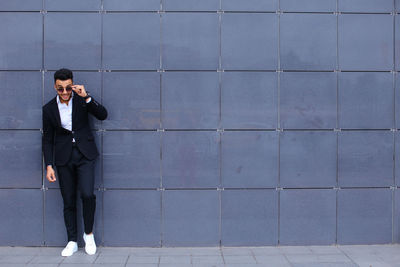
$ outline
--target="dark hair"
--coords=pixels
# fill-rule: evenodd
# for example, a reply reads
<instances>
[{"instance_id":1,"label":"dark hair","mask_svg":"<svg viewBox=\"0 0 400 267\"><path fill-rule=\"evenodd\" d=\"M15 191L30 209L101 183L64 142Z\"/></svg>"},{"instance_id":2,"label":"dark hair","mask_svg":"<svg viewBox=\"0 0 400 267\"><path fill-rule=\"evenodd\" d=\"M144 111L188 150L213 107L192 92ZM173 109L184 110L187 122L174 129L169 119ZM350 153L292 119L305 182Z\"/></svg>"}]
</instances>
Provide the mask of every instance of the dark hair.
<instances>
[{"instance_id":1,"label":"dark hair","mask_svg":"<svg viewBox=\"0 0 400 267\"><path fill-rule=\"evenodd\" d=\"M55 83L57 79L58 80L64 81L70 79L73 81L73 74L71 70L64 68L57 70L54 74L54 81Z\"/></svg>"}]
</instances>

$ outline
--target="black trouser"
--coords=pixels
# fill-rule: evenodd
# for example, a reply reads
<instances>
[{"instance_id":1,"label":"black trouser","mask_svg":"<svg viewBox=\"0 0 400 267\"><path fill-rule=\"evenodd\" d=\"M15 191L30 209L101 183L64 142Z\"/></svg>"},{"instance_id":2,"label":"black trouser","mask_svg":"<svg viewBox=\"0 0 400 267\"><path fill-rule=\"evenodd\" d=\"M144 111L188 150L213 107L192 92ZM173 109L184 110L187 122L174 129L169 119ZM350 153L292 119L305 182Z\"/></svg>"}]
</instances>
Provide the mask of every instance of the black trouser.
<instances>
[{"instance_id":1,"label":"black trouser","mask_svg":"<svg viewBox=\"0 0 400 267\"><path fill-rule=\"evenodd\" d=\"M74 144L70 158L67 164L62 166L57 166L58 175L61 193L63 198L64 208L64 219L68 237L68 241L73 241L77 242L77 213L76 209L77 189L78 188L81 194L83 212L84 228L85 233L88 234L92 232L94 220L94 216L96 205L96 197L93 192L94 190L94 166L95 160L88 160L79 150Z\"/></svg>"}]
</instances>

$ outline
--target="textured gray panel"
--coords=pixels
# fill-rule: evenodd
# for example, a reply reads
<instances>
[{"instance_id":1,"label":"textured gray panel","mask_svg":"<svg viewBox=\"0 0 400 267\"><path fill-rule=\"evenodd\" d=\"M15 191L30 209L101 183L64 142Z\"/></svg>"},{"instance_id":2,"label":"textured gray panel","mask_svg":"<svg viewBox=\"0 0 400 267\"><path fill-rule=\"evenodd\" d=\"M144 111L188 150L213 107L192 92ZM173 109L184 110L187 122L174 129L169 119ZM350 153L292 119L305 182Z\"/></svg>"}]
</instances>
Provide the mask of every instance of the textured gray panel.
<instances>
[{"instance_id":1,"label":"textured gray panel","mask_svg":"<svg viewBox=\"0 0 400 267\"><path fill-rule=\"evenodd\" d=\"M277 125L277 110L278 102L277 73L245 72L224 72L222 75L222 95L221 104L222 128L270 128L275 129Z\"/></svg>"},{"instance_id":2,"label":"textured gray panel","mask_svg":"<svg viewBox=\"0 0 400 267\"><path fill-rule=\"evenodd\" d=\"M218 74L215 72L167 72L162 75L162 122L164 128L175 129L197 129L201 128L214 129L218 127L219 113L219 95Z\"/></svg>"},{"instance_id":3,"label":"textured gray panel","mask_svg":"<svg viewBox=\"0 0 400 267\"><path fill-rule=\"evenodd\" d=\"M219 233L219 194L217 190L172 190L168 190L163 193L163 245L168 246L217 246L220 240Z\"/></svg>"},{"instance_id":4,"label":"textured gray panel","mask_svg":"<svg viewBox=\"0 0 400 267\"><path fill-rule=\"evenodd\" d=\"M336 96L337 92L336 83L336 74L334 73L285 73L281 73L280 92L280 107L281 111L280 115L282 128L313 129L335 128L336 124L336 117L337 109Z\"/></svg>"},{"instance_id":5,"label":"textured gray panel","mask_svg":"<svg viewBox=\"0 0 400 267\"><path fill-rule=\"evenodd\" d=\"M196 132L192 131L178 132L167 132L162 137L162 172L163 186L167 188L215 188L220 184L219 173L219 134L216 132Z\"/></svg>"},{"instance_id":6,"label":"textured gray panel","mask_svg":"<svg viewBox=\"0 0 400 267\"><path fill-rule=\"evenodd\" d=\"M344 12L375 12L373 13L382 12L392 12L393 10L393 0L338 0L338 7L339 11Z\"/></svg>"},{"instance_id":7,"label":"textured gray panel","mask_svg":"<svg viewBox=\"0 0 400 267\"><path fill-rule=\"evenodd\" d=\"M40 72L0 72L0 91L2 94L0 101L1 110L0 111L0 128L5 129L21 129L34 128L39 129L42 125L42 118L41 120L42 112L41 108L42 102L42 76Z\"/></svg>"},{"instance_id":8,"label":"textured gray panel","mask_svg":"<svg viewBox=\"0 0 400 267\"><path fill-rule=\"evenodd\" d=\"M160 75L155 72L126 72L124 73L112 72L110 73L104 73L103 95L105 108L108 108L109 114L108 118L103 123L104 127L108 129L155 129L159 127L160 123Z\"/></svg>"},{"instance_id":9,"label":"textured gray panel","mask_svg":"<svg viewBox=\"0 0 400 267\"><path fill-rule=\"evenodd\" d=\"M161 204L160 191L150 190L140 191L142 190L108 190L104 192L104 246L160 246Z\"/></svg>"},{"instance_id":10,"label":"textured gray panel","mask_svg":"<svg viewBox=\"0 0 400 267\"><path fill-rule=\"evenodd\" d=\"M143 70L158 69L160 64L160 15L155 13L110 13L104 15L103 44L103 64L105 69L115 69L119 70L134 69ZM126 27L130 27L127 32Z\"/></svg>"},{"instance_id":11,"label":"textured gray panel","mask_svg":"<svg viewBox=\"0 0 400 267\"><path fill-rule=\"evenodd\" d=\"M101 0L70 0L66 1L62 0L45 0L45 9L47 10L54 11L52 10L59 11L89 11L100 10L101 8Z\"/></svg>"},{"instance_id":12,"label":"textured gray panel","mask_svg":"<svg viewBox=\"0 0 400 267\"><path fill-rule=\"evenodd\" d=\"M0 131L0 187L20 187L25 188L29 187L40 188L42 183L41 175L42 177L41 142L41 133L38 131Z\"/></svg>"},{"instance_id":13,"label":"textured gray panel","mask_svg":"<svg viewBox=\"0 0 400 267\"><path fill-rule=\"evenodd\" d=\"M395 166L395 184L396 186L400 186L400 134L398 131L394 133L395 141L395 152L394 156Z\"/></svg>"},{"instance_id":14,"label":"textured gray panel","mask_svg":"<svg viewBox=\"0 0 400 267\"><path fill-rule=\"evenodd\" d=\"M188 69L203 70L215 70L218 68L219 40L218 14L212 13L167 13L162 16L162 33L163 37L162 52L162 63L164 69L173 69L184 70Z\"/></svg>"},{"instance_id":15,"label":"textured gray panel","mask_svg":"<svg viewBox=\"0 0 400 267\"><path fill-rule=\"evenodd\" d=\"M280 10L284 11L295 12L332 12L336 11L336 0L284 0L280 0Z\"/></svg>"},{"instance_id":16,"label":"textured gray panel","mask_svg":"<svg viewBox=\"0 0 400 267\"><path fill-rule=\"evenodd\" d=\"M95 179L97 202L95 233L97 245L111 246L233 246L334 244L337 236L340 244L367 244L400 242L399 193L388 188L399 185L400 133L388 130L400 127L400 98L398 74L388 71L400 69L400 18L389 14L395 10L400 13L400 0L83 0L0 0L0 90L3 94L0 107L0 206L4 211L0 223L0 246L64 246L67 241L58 182L50 184L43 176L40 133L41 123L41 107L56 95L53 78L54 70L64 67L74 70L74 84L83 84L97 101L104 103L110 116L103 122L89 116L101 157L96 160ZM78 224L79 243L83 246L81 217ZM339 194L339 218L336 213L337 194ZM43 181L45 189L40 191Z\"/></svg>"},{"instance_id":17,"label":"textured gray panel","mask_svg":"<svg viewBox=\"0 0 400 267\"><path fill-rule=\"evenodd\" d=\"M3 11L38 11L42 9L42 5L43 0L14 0L10 1L4 0L5 1L0 1L0 10Z\"/></svg>"},{"instance_id":18,"label":"textured gray panel","mask_svg":"<svg viewBox=\"0 0 400 267\"><path fill-rule=\"evenodd\" d=\"M105 10L114 10L118 11L127 10L138 11L155 10L159 10L160 8L160 0L136 0L132 1L122 0L103 0L104 11Z\"/></svg>"},{"instance_id":19,"label":"textured gray panel","mask_svg":"<svg viewBox=\"0 0 400 267\"><path fill-rule=\"evenodd\" d=\"M389 186L394 184L393 169L393 145L394 147L393 133L387 131L383 132L373 131L363 132L359 131L351 132L342 132L339 133L338 144L338 178L340 186L364 187L381 186Z\"/></svg>"},{"instance_id":20,"label":"textured gray panel","mask_svg":"<svg viewBox=\"0 0 400 267\"><path fill-rule=\"evenodd\" d=\"M338 211L337 240L338 244L383 244L392 242L392 191L389 189L346 189L338 191Z\"/></svg>"},{"instance_id":21,"label":"textured gray panel","mask_svg":"<svg viewBox=\"0 0 400 267\"><path fill-rule=\"evenodd\" d=\"M98 157L95 162L95 168L94 172L95 178L94 188L98 188L102 186L103 183L102 178L102 161L100 157ZM100 131L92 131L99 154L101 154L102 148L102 140L101 142L102 136L102 132ZM45 187L52 188L59 188L59 184L57 170L55 166L56 176L56 182L51 183L47 180L46 175L46 170L45 168L43 174L44 176L44 183Z\"/></svg>"},{"instance_id":22,"label":"textured gray panel","mask_svg":"<svg viewBox=\"0 0 400 267\"><path fill-rule=\"evenodd\" d=\"M62 67L81 70L91 69L96 70L100 68L101 58L101 14L95 13L47 13L45 17L45 62L45 68L50 69L58 69Z\"/></svg>"},{"instance_id":23,"label":"textured gray panel","mask_svg":"<svg viewBox=\"0 0 400 267\"><path fill-rule=\"evenodd\" d=\"M278 182L278 136L277 132L246 132L241 131L237 132L224 132L222 136L222 181L223 187L255 188L262 187L276 187Z\"/></svg>"},{"instance_id":24,"label":"textured gray panel","mask_svg":"<svg viewBox=\"0 0 400 267\"><path fill-rule=\"evenodd\" d=\"M0 34L1 38L0 47L0 69L22 70L39 69L42 67L42 38L43 34L42 25L42 14L38 13L7 13L5 12L0 14Z\"/></svg>"},{"instance_id":25,"label":"textured gray panel","mask_svg":"<svg viewBox=\"0 0 400 267\"><path fill-rule=\"evenodd\" d=\"M68 242L67 237L67 233L64 221L63 208L63 200L61 194L60 189L50 189L45 191L45 223L44 232L45 244L48 246L65 246ZM95 220L94 223L93 232L96 244L101 246L102 242L102 231L103 227L102 222L102 217L103 196L101 191L95 190L96 200ZM77 224L78 246L84 246L83 237L82 237L84 229L83 225L82 208L81 198L80 198L78 190L77 195Z\"/></svg>"},{"instance_id":26,"label":"textured gray panel","mask_svg":"<svg viewBox=\"0 0 400 267\"><path fill-rule=\"evenodd\" d=\"M336 185L337 149L337 134L331 131L327 132L287 132L281 133L280 144L280 186L285 187L333 187Z\"/></svg>"},{"instance_id":27,"label":"textured gray panel","mask_svg":"<svg viewBox=\"0 0 400 267\"><path fill-rule=\"evenodd\" d=\"M336 192L332 189L306 189L302 190L283 190L280 194L280 244L285 245L330 245L335 243L336 235Z\"/></svg>"},{"instance_id":28,"label":"textured gray panel","mask_svg":"<svg viewBox=\"0 0 400 267\"><path fill-rule=\"evenodd\" d=\"M391 70L393 67L393 17L390 15L343 14L339 16L338 33L338 37L339 69L344 70Z\"/></svg>"},{"instance_id":29,"label":"textured gray panel","mask_svg":"<svg viewBox=\"0 0 400 267\"><path fill-rule=\"evenodd\" d=\"M400 18L399 16L395 16L395 30L394 34L395 52L395 68L398 72L400 69L400 56L399 58L400 52ZM397 12L400 12L400 0L397 3L397 0L396 0L397 6Z\"/></svg>"},{"instance_id":30,"label":"textured gray panel","mask_svg":"<svg viewBox=\"0 0 400 267\"><path fill-rule=\"evenodd\" d=\"M222 4L222 10L233 11L276 11L278 8L278 0L245 0L247 1L239 0L221 0Z\"/></svg>"},{"instance_id":31,"label":"textured gray panel","mask_svg":"<svg viewBox=\"0 0 400 267\"><path fill-rule=\"evenodd\" d=\"M125 131L119 132L109 131L104 133L104 146L103 150L104 174L104 187L109 188L158 188L160 185L160 134L156 132L129 132Z\"/></svg>"},{"instance_id":32,"label":"textured gray panel","mask_svg":"<svg viewBox=\"0 0 400 267\"><path fill-rule=\"evenodd\" d=\"M274 190L226 190L222 192L222 223L221 227L222 231L222 246L254 246L277 245L278 239L278 192Z\"/></svg>"},{"instance_id":33,"label":"textured gray panel","mask_svg":"<svg viewBox=\"0 0 400 267\"><path fill-rule=\"evenodd\" d=\"M359 128L365 128L369 129L380 128L393 128L394 122L393 113L394 115L393 86L393 75L390 73L339 73L338 103L339 107L339 128L348 128L352 129Z\"/></svg>"},{"instance_id":34,"label":"textured gray panel","mask_svg":"<svg viewBox=\"0 0 400 267\"><path fill-rule=\"evenodd\" d=\"M237 69L246 70L271 69L273 70L277 68L278 52L278 18L276 14L253 14L249 13L245 14L229 13L225 13L222 17L221 35L222 57L222 69Z\"/></svg>"},{"instance_id":35,"label":"textured gray panel","mask_svg":"<svg viewBox=\"0 0 400 267\"><path fill-rule=\"evenodd\" d=\"M337 33L336 16L332 14L331 15L323 14L291 14L283 13L280 18L280 45L281 69L298 70L332 70L336 68L336 53Z\"/></svg>"},{"instance_id":36,"label":"textured gray panel","mask_svg":"<svg viewBox=\"0 0 400 267\"><path fill-rule=\"evenodd\" d=\"M395 123L395 128L399 129L400 127L400 76L398 72L396 72L395 75L395 109L394 113Z\"/></svg>"},{"instance_id":37,"label":"textured gray panel","mask_svg":"<svg viewBox=\"0 0 400 267\"><path fill-rule=\"evenodd\" d=\"M394 192L394 207L393 212L394 210L393 219L393 242L395 243L399 243L400 241L400 193L398 188L396 188L396 190Z\"/></svg>"},{"instance_id":38,"label":"textured gray panel","mask_svg":"<svg viewBox=\"0 0 400 267\"><path fill-rule=\"evenodd\" d=\"M169 11L215 11L219 9L220 3L219 5L219 0L204 0L200 1L196 0L163 0L163 9Z\"/></svg>"},{"instance_id":39,"label":"textured gray panel","mask_svg":"<svg viewBox=\"0 0 400 267\"><path fill-rule=\"evenodd\" d=\"M38 246L43 245L43 192L38 189L0 189L0 208L1 212L0 221L0 246Z\"/></svg>"}]
</instances>

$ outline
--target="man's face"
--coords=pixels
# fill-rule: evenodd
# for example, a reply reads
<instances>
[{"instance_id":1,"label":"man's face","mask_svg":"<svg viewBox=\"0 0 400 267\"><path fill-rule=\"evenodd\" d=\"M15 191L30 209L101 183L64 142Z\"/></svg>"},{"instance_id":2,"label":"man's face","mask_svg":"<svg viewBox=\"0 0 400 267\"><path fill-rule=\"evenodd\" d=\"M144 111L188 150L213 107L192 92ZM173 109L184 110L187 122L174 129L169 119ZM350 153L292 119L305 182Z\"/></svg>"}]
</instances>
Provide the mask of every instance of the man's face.
<instances>
[{"instance_id":1,"label":"man's face","mask_svg":"<svg viewBox=\"0 0 400 267\"><path fill-rule=\"evenodd\" d=\"M70 100L72 94L72 90L71 85L72 87L73 83L71 79L67 79L69 80L60 81L62 80L56 80L54 87L61 100L61 101L65 102Z\"/></svg>"}]
</instances>

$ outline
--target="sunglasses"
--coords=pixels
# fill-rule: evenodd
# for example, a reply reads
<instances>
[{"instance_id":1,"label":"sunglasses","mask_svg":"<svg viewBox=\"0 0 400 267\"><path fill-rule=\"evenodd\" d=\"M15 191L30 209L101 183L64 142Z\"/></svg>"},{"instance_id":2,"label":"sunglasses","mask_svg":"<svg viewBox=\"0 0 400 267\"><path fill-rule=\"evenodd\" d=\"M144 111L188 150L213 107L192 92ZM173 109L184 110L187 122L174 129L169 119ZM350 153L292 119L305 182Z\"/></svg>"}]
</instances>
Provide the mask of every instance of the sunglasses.
<instances>
[{"instance_id":1,"label":"sunglasses","mask_svg":"<svg viewBox=\"0 0 400 267\"><path fill-rule=\"evenodd\" d=\"M63 87L57 88L57 90L59 93L63 93L65 89L67 93L68 92L71 92L72 91L72 87L68 86L65 88L61 88Z\"/></svg>"}]
</instances>

